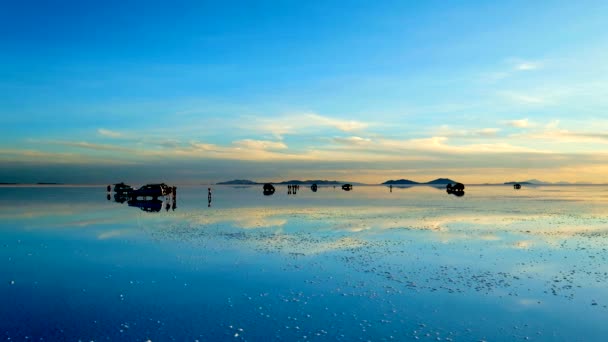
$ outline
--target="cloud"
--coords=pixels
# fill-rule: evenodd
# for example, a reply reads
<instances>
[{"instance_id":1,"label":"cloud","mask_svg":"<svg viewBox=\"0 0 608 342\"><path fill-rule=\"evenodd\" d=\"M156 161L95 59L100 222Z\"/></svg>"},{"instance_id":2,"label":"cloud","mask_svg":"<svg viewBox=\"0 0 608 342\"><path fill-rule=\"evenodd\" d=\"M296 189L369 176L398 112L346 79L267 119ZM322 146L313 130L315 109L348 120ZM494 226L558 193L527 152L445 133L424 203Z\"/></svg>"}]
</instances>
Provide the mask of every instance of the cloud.
<instances>
[{"instance_id":1,"label":"cloud","mask_svg":"<svg viewBox=\"0 0 608 342\"><path fill-rule=\"evenodd\" d=\"M63 141L55 141L51 143L62 145L87 149L103 151L114 151L129 152L133 152L133 149L128 148L120 146L107 144L99 144L91 143L83 141L79 142Z\"/></svg>"},{"instance_id":2,"label":"cloud","mask_svg":"<svg viewBox=\"0 0 608 342\"><path fill-rule=\"evenodd\" d=\"M248 121L252 121L256 122L253 126L249 124L241 128L244 130L252 130L263 133L269 133L278 138L282 139L284 135L291 134L303 134L307 132L329 128L338 130L344 132L362 131L371 125L369 123L353 120L338 119L319 115L315 113L302 113L300 114L291 114L273 118L244 118Z\"/></svg>"},{"instance_id":3,"label":"cloud","mask_svg":"<svg viewBox=\"0 0 608 342\"><path fill-rule=\"evenodd\" d=\"M501 129L497 128L490 128L472 129L474 130L451 127L446 125L442 125L437 131L439 136L453 137L464 138L492 138L497 137Z\"/></svg>"},{"instance_id":4,"label":"cloud","mask_svg":"<svg viewBox=\"0 0 608 342\"><path fill-rule=\"evenodd\" d=\"M359 145L366 144L371 142L371 139L367 138L364 138L356 136L352 136L350 137L336 137L332 139L332 141L339 144L352 145Z\"/></svg>"},{"instance_id":5,"label":"cloud","mask_svg":"<svg viewBox=\"0 0 608 342\"><path fill-rule=\"evenodd\" d=\"M505 121L504 123L509 126L520 128L525 128L530 126L530 123L528 119L526 118L524 119L515 120Z\"/></svg>"},{"instance_id":6,"label":"cloud","mask_svg":"<svg viewBox=\"0 0 608 342\"><path fill-rule=\"evenodd\" d=\"M541 63L537 62L524 61L524 62L517 63L513 68L514 70L521 71L529 71L539 69L542 65Z\"/></svg>"},{"instance_id":7,"label":"cloud","mask_svg":"<svg viewBox=\"0 0 608 342\"><path fill-rule=\"evenodd\" d=\"M542 104L547 102L547 99L545 97L529 95L530 94L522 94L517 92L507 91L503 91L498 94L512 102L520 104L532 105L537 104Z\"/></svg>"},{"instance_id":8,"label":"cloud","mask_svg":"<svg viewBox=\"0 0 608 342\"><path fill-rule=\"evenodd\" d=\"M103 128L99 128L97 131L98 134L105 137L118 138L123 136L123 134L119 132L108 130Z\"/></svg>"},{"instance_id":9,"label":"cloud","mask_svg":"<svg viewBox=\"0 0 608 342\"><path fill-rule=\"evenodd\" d=\"M235 141L233 144L238 147L247 149L262 150L276 150L287 149L288 147L286 144L280 141L255 140L249 139L245 139L243 140Z\"/></svg>"}]
</instances>

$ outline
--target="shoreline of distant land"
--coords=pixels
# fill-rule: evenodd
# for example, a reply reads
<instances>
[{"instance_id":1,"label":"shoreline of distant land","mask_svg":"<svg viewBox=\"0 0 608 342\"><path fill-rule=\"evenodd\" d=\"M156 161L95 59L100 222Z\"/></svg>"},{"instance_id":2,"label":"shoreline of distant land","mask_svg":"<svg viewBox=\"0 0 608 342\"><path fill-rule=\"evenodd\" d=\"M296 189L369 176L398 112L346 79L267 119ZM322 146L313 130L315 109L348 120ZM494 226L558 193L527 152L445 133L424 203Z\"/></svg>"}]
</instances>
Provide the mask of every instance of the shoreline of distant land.
<instances>
[{"instance_id":1,"label":"shoreline of distant land","mask_svg":"<svg viewBox=\"0 0 608 342\"><path fill-rule=\"evenodd\" d=\"M350 184L358 186L410 187L421 186L445 186L450 183L454 184L458 182L448 178L439 178L426 182L419 182L407 179L389 180L378 184L331 180L302 180L272 181L262 182L243 179L238 179L214 183L213 182L203 183L198 182L178 183L170 183L176 186L213 186L217 185L236 186L251 186L262 185L268 183L276 185L309 185L316 184L319 186L333 186L346 184ZM525 187L554 186L608 186L608 183L592 183L578 182L574 183L566 182L547 182L534 179L523 181L512 181L497 183L463 183L467 186L511 186L519 184ZM15 187L37 187L41 188L80 187L97 187L104 188L117 182L102 183L80 183L39 182L34 183L0 182L0 187L6 188ZM145 185L148 182L136 182L135 186Z\"/></svg>"}]
</instances>

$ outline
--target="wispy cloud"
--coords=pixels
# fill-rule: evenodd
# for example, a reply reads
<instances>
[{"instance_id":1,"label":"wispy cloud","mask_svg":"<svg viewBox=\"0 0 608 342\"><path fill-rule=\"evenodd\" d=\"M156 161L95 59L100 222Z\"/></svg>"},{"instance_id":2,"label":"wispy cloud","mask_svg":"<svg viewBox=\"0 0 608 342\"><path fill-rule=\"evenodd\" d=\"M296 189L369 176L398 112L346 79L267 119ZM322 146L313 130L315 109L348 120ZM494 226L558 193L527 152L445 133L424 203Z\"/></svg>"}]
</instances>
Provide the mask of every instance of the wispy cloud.
<instances>
[{"instance_id":1,"label":"wispy cloud","mask_svg":"<svg viewBox=\"0 0 608 342\"><path fill-rule=\"evenodd\" d=\"M240 147L247 149L262 150L280 150L288 148L286 144L280 141L255 140L251 139L245 139L243 140L235 141L234 144L235 146Z\"/></svg>"},{"instance_id":2,"label":"wispy cloud","mask_svg":"<svg viewBox=\"0 0 608 342\"><path fill-rule=\"evenodd\" d=\"M508 125L508 126L520 128L525 128L530 126L530 123L528 119L526 118L523 119L515 120L504 121L504 124Z\"/></svg>"},{"instance_id":3,"label":"wispy cloud","mask_svg":"<svg viewBox=\"0 0 608 342\"><path fill-rule=\"evenodd\" d=\"M268 133L280 139L285 135L292 134L300 134L308 131L312 129L317 130L324 128L329 128L344 132L350 132L361 131L369 127L369 123L353 120L340 119L324 116L314 113L295 113L273 118L252 118L255 122L254 126L249 125L242 128L246 130L254 130L263 133Z\"/></svg>"},{"instance_id":4,"label":"wispy cloud","mask_svg":"<svg viewBox=\"0 0 608 342\"><path fill-rule=\"evenodd\" d=\"M525 94L523 93L511 91L501 91L497 93L511 102L514 102L519 104L530 105L537 105L547 103L547 99L544 97L536 95Z\"/></svg>"},{"instance_id":5,"label":"wispy cloud","mask_svg":"<svg viewBox=\"0 0 608 342\"><path fill-rule=\"evenodd\" d=\"M538 69L542 67L542 63L538 62L528 61L521 61L523 62L516 63L513 68L514 70L519 71L530 71Z\"/></svg>"},{"instance_id":6,"label":"wispy cloud","mask_svg":"<svg viewBox=\"0 0 608 342\"><path fill-rule=\"evenodd\" d=\"M122 137L123 135L123 133L102 128L99 128L97 131L98 134L105 137L116 138Z\"/></svg>"},{"instance_id":7,"label":"wispy cloud","mask_svg":"<svg viewBox=\"0 0 608 342\"><path fill-rule=\"evenodd\" d=\"M78 142L66 141L54 141L50 143L61 145L80 148L93 150L104 151L112 151L129 152L133 152L134 150L130 148L125 147L116 145L104 144L91 143L83 141Z\"/></svg>"},{"instance_id":8,"label":"wispy cloud","mask_svg":"<svg viewBox=\"0 0 608 342\"><path fill-rule=\"evenodd\" d=\"M371 142L371 139L367 138L364 138L356 136L351 136L349 137L334 137L332 140L337 143L341 144L352 145L359 145L366 144Z\"/></svg>"}]
</instances>

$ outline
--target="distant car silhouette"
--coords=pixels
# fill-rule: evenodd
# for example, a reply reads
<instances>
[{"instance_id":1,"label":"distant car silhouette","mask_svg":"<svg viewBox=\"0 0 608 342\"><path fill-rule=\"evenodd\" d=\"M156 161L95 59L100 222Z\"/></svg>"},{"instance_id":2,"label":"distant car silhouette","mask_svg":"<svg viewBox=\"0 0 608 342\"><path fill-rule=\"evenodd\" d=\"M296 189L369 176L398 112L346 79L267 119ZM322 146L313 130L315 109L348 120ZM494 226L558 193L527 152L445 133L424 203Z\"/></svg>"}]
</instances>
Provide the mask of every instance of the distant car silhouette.
<instances>
[{"instance_id":1,"label":"distant car silhouette","mask_svg":"<svg viewBox=\"0 0 608 342\"><path fill-rule=\"evenodd\" d=\"M133 191L133 188L123 182L122 182L114 185L114 192L121 193L129 192Z\"/></svg>"},{"instance_id":2,"label":"distant car silhouette","mask_svg":"<svg viewBox=\"0 0 608 342\"><path fill-rule=\"evenodd\" d=\"M452 194L458 197L460 197L464 196L465 192L464 193L465 186L461 183L457 183L453 185L450 183L448 183L446 187L446 191L448 194Z\"/></svg>"},{"instance_id":3,"label":"distant car silhouette","mask_svg":"<svg viewBox=\"0 0 608 342\"><path fill-rule=\"evenodd\" d=\"M521 184L514 184L514 189L521 189Z\"/></svg>"},{"instance_id":4,"label":"distant car silhouette","mask_svg":"<svg viewBox=\"0 0 608 342\"><path fill-rule=\"evenodd\" d=\"M348 191L352 190L353 187L352 184L344 184L343 186L342 184L342 189L346 191Z\"/></svg>"},{"instance_id":5,"label":"distant car silhouette","mask_svg":"<svg viewBox=\"0 0 608 342\"><path fill-rule=\"evenodd\" d=\"M311 185L311 189L313 192L317 192L318 188L317 184L313 184Z\"/></svg>"},{"instance_id":6,"label":"distant car silhouette","mask_svg":"<svg viewBox=\"0 0 608 342\"><path fill-rule=\"evenodd\" d=\"M163 184L148 184L143 186L138 189L131 192L131 197L150 197L155 198L167 195L172 191L166 184L162 183Z\"/></svg>"},{"instance_id":7,"label":"distant car silhouette","mask_svg":"<svg viewBox=\"0 0 608 342\"><path fill-rule=\"evenodd\" d=\"M273 195L275 192L275 187L271 184L269 183L265 183L263 187L263 191L264 195L269 196L269 195Z\"/></svg>"}]
</instances>

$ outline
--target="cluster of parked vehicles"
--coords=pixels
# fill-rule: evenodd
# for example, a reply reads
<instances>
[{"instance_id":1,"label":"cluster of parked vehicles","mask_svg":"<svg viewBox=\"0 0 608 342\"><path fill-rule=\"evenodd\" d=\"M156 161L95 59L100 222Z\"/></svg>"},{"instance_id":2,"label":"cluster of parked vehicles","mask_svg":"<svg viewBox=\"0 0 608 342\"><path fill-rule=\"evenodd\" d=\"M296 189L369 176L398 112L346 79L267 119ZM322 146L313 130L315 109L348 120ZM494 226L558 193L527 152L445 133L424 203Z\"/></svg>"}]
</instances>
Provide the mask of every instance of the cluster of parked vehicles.
<instances>
[{"instance_id":1,"label":"cluster of parked vehicles","mask_svg":"<svg viewBox=\"0 0 608 342\"><path fill-rule=\"evenodd\" d=\"M136 189L122 182L115 184L113 188L110 184L107 187L108 194L106 199L111 200L111 192L114 191L114 201L120 203L128 202L126 203L132 207L137 207L146 212L159 212L163 207L164 202L167 210L171 209L175 210L176 206L176 187L169 186L164 183L154 184L146 184ZM165 199L166 201L159 200L159 197L163 197L173 195Z\"/></svg>"},{"instance_id":2,"label":"cluster of parked vehicles","mask_svg":"<svg viewBox=\"0 0 608 342\"><path fill-rule=\"evenodd\" d=\"M114 185L113 191L117 194L123 194L130 198L145 198L149 197L156 198L173 194L176 188L168 186L164 183L156 184L150 184L144 185L137 189L135 189L129 185L121 182ZM112 189L110 185L108 185L108 193Z\"/></svg>"}]
</instances>

